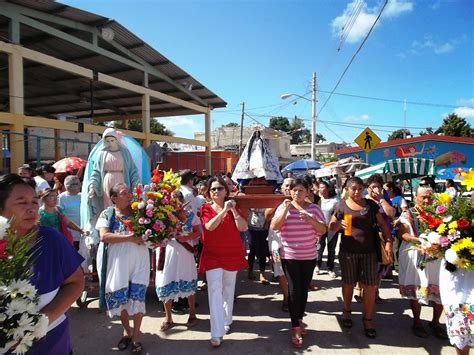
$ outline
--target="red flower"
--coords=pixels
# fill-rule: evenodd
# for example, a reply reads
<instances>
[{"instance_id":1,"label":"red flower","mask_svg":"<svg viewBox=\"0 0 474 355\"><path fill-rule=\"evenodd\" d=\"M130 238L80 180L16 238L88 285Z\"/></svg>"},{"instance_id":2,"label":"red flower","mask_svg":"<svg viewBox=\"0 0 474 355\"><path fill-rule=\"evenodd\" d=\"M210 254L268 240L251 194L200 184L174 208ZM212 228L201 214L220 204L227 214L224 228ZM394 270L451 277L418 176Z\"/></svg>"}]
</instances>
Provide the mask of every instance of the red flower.
<instances>
[{"instance_id":1,"label":"red flower","mask_svg":"<svg viewBox=\"0 0 474 355\"><path fill-rule=\"evenodd\" d=\"M154 175L151 177L151 181L157 184L160 182L160 177L156 175Z\"/></svg>"},{"instance_id":2,"label":"red flower","mask_svg":"<svg viewBox=\"0 0 474 355\"><path fill-rule=\"evenodd\" d=\"M134 232L133 223L131 220L123 220L123 224L128 228L128 230L132 232L133 230Z\"/></svg>"},{"instance_id":3,"label":"red flower","mask_svg":"<svg viewBox=\"0 0 474 355\"><path fill-rule=\"evenodd\" d=\"M470 223L469 221L461 218L457 220L457 224L459 229L464 229L468 227L469 227Z\"/></svg>"},{"instance_id":4,"label":"red flower","mask_svg":"<svg viewBox=\"0 0 474 355\"><path fill-rule=\"evenodd\" d=\"M5 240L0 240L0 259L2 259L6 258L5 251L8 244L9 243Z\"/></svg>"}]
</instances>

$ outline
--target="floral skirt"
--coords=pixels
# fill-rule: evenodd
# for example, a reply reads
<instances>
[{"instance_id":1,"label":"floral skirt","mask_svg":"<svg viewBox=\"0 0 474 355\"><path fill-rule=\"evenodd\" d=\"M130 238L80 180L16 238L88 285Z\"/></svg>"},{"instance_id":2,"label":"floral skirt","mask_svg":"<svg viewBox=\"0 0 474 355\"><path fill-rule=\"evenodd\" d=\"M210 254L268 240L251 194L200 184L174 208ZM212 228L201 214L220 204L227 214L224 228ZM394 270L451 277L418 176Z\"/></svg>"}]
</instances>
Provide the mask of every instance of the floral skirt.
<instances>
[{"instance_id":1,"label":"floral skirt","mask_svg":"<svg viewBox=\"0 0 474 355\"><path fill-rule=\"evenodd\" d=\"M441 298L446 314L446 321L448 334L451 344L455 346L459 349L463 349L466 347L474 347L474 272L459 268L452 273L444 268L444 260L441 268L440 277Z\"/></svg>"},{"instance_id":2,"label":"floral skirt","mask_svg":"<svg viewBox=\"0 0 474 355\"><path fill-rule=\"evenodd\" d=\"M166 245L164 266L162 271L156 271L156 292L160 301L165 302L169 300L178 300L178 298L186 298L194 294L197 289L197 273L194 255L187 250L175 240L172 240ZM158 248L156 252L157 256L156 259L158 263L160 257Z\"/></svg>"}]
</instances>

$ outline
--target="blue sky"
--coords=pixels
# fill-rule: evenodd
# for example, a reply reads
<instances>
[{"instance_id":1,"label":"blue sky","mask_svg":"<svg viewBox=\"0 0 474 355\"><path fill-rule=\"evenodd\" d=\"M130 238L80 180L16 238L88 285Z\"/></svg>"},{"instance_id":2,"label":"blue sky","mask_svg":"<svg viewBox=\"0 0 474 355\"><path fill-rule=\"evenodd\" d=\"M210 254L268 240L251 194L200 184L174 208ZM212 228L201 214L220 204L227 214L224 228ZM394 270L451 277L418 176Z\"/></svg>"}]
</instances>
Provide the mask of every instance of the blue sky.
<instances>
[{"instance_id":1,"label":"blue sky","mask_svg":"<svg viewBox=\"0 0 474 355\"><path fill-rule=\"evenodd\" d=\"M280 100L282 93L295 93L309 98L312 71L317 74L317 132L323 134L328 141L351 142L367 125L383 140L394 130L407 125L414 136L427 127L438 127L446 114L455 112L474 125L474 7L471 0L416 1L390 0L374 29L348 69L331 98L327 99L378 15L384 1L276 0L271 1L203 0L100 0L67 0L66 4L115 19L229 103L226 109L217 109L212 112L213 129L229 122L240 123L240 103L245 101L246 113L265 126L271 116L301 117L309 129L311 125L311 103L305 100ZM204 131L203 115L178 118L159 118L163 123L180 137L193 137L194 131ZM384 99L380 100L358 98L339 94L345 94ZM245 126L256 123L246 116ZM341 46L340 36L345 38ZM404 99L408 102L404 111Z\"/></svg>"}]
</instances>

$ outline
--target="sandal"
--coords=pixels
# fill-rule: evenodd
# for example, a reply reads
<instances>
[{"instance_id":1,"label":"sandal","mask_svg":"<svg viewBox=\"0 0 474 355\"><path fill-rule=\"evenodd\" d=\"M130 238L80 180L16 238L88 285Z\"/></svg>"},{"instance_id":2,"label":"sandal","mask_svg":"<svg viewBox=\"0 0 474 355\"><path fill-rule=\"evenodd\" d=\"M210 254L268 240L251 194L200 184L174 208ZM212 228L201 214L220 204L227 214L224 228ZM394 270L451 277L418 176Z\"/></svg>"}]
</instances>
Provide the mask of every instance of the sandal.
<instances>
[{"instance_id":1,"label":"sandal","mask_svg":"<svg viewBox=\"0 0 474 355\"><path fill-rule=\"evenodd\" d=\"M164 332L168 330L173 327L174 323L171 321L163 321L162 325L161 323L160 331Z\"/></svg>"},{"instance_id":2,"label":"sandal","mask_svg":"<svg viewBox=\"0 0 474 355\"><path fill-rule=\"evenodd\" d=\"M299 349L300 348L303 346L303 340L301 334L298 333L301 332L301 328L299 327L293 327L292 330L291 342L294 347Z\"/></svg>"},{"instance_id":3,"label":"sandal","mask_svg":"<svg viewBox=\"0 0 474 355\"><path fill-rule=\"evenodd\" d=\"M189 328L191 328L197 325L199 320L196 316L192 317L189 317L187 322L186 325Z\"/></svg>"},{"instance_id":4,"label":"sandal","mask_svg":"<svg viewBox=\"0 0 474 355\"><path fill-rule=\"evenodd\" d=\"M301 335L303 337L305 337L308 333L307 329L305 328L307 328L307 324L305 323L301 320L299 320Z\"/></svg>"},{"instance_id":5,"label":"sandal","mask_svg":"<svg viewBox=\"0 0 474 355\"><path fill-rule=\"evenodd\" d=\"M353 325L351 317L351 310L343 310L343 313L342 324L344 328L352 328ZM345 318L345 315L349 314L349 318Z\"/></svg>"},{"instance_id":6,"label":"sandal","mask_svg":"<svg viewBox=\"0 0 474 355\"><path fill-rule=\"evenodd\" d=\"M376 330L374 328L370 328L366 327L365 323L367 322L371 322L372 320L373 319L369 319L363 318L363 323L365 335L369 338L375 338L376 336Z\"/></svg>"},{"instance_id":7,"label":"sandal","mask_svg":"<svg viewBox=\"0 0 474 355\"><path fill-rule=\"evenodd\" d=\"M120 340L117 346L120 351L127 349L130 344L131 340L131 337L125 336L123 336Z\"/></svg>"},{"instance_id":8,"label":"sandal","mask_svg":"<svg viewBox=\"0 0 474 355\"><path fill-rule=\"evenodd\" d=\"M142 344L139 342L133 342L131 352L134 354L140 355L142 353L143 347L142 349Z\"/></svg>"}]
</instances>

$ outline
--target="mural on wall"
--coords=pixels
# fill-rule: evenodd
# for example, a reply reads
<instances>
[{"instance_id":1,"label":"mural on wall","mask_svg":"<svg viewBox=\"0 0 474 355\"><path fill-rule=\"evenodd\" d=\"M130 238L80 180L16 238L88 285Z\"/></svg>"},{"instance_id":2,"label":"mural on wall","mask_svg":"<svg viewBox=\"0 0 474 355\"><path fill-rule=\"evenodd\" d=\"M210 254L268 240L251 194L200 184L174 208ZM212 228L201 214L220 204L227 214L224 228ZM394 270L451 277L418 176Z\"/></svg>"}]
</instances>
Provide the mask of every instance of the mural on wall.
<instances>
[{"instance_id":1,"label":"mural on wall","mask_svg":"<svg viewBox=\"0 0 474 355\"><path fill-rule=\"evenodd\" d=\"M469 144L465 143L428 140L424 142L404 144L397 146L376 148L371 152L367 156L369 163L374 165L390 159L405 158L410 157L434 159L437 167L437 178L442 179L452 178L456 180L459 176L459 169L467 170L474 167L474 144ZM355 155L353 153L346 153L339 155L340 159Z\"/></svg>"}]
</instances>

